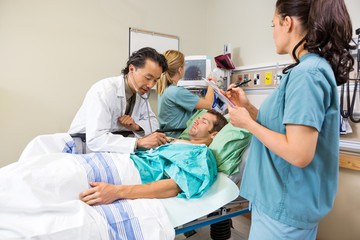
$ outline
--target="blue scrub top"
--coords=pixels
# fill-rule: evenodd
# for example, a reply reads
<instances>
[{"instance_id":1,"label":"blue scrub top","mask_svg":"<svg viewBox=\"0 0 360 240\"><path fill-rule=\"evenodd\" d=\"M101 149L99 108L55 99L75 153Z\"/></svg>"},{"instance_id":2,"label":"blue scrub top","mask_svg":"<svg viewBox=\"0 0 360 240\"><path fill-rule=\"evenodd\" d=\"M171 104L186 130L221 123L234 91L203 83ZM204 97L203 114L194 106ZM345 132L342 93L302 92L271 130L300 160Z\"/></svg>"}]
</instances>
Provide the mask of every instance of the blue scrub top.
<instances>
[{"instance_id":1,"label":"blue scrub top","mask_svg":"<svg viewBox=\"0 0 360 240\"><path fill-rule=\"evenodd\" d=\"M259 110L257 122L273 131L286 134L286 124L294 124L310 126L316 128L319 133L315 154L311 163L304 168L298 168L276 155L262 144L255 136L252 140L250 152L245 168L240 191L240 195L246 198L260 210L273 219L291 226L307 229L315 227L318 223L332 208L337 191L339 160L339 104L337 87L333 71L326 60L315 54L310 53L300 57L300 64L290 70L284 77L280 84L264 102Z\"/></svg>"},{"instance_id":2,"label":"blue scrub top","mask_svg":"<svg viewBox=\"0 0 360 240\"><path fill-rule=\"evenodd\" d=\"M142 183L146 183L170 178L174 180L181 189L183 191L178 195L179 197L194 198L200 197L213 183L216 179L217 173L217 166L216 161L212 152L206 145L199 145L184 143L173 143L171 144L163 145L159 147L145 151L138 151L130 155L130 157L139 171L141 177Z\"/></svg>"},{"instance_id":3,"label":"blue scrub top","mask_svg":"<svg viewBox=\"0 0 360 240\"><path fill-rule=\"evenodd\" d=\"M195 112L195 107L199 101L201 97L195 95L185 88L180 86L171 85L166 88L162 95L158 99L158 119L161 130L162 129L186 128L186 123L189 119ZM176 138L182 133L180 132L169 132L165 135Z\"/></svg>"}]
</instances>

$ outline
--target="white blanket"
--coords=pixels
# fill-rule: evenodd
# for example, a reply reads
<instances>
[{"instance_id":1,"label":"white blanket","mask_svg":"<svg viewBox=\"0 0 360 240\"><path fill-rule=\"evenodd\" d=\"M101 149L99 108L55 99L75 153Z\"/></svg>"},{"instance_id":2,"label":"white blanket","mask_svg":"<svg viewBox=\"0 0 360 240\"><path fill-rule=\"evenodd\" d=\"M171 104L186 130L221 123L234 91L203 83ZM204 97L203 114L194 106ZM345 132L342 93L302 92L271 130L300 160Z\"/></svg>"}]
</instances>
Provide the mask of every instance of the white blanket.
<instances>
[{"instance_id":1,"label":"white blanket","mask_svg":"<svg viewBox=\"0 0 360 240\"><path fill-rule=\"evenodd\" d=\"M27 146L18 162L9 165L0 169L0 239L135 239L174 239L174 230L160 201L155 199L120 200L108 205L91 207L79 200L78 194L88 188L88 181L105 181L116 184L137 184L141 183L138 172L128 154L102 153L83 155L79 155L59 152L72 152L72 146L66 144L67 140L71 140L67 134L60 134L48 136L42 136L35 139Z\"/></svg>"}]
</instances>

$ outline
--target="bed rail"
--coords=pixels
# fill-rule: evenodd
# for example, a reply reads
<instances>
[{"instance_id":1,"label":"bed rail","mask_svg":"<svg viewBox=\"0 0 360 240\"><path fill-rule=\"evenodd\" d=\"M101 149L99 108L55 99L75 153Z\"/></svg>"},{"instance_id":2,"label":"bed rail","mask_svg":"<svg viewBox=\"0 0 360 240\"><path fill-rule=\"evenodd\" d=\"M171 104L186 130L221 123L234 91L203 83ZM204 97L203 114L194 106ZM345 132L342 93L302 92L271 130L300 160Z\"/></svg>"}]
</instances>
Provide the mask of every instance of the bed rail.
<instances>
[{"instance_id":1,"label":"bed rail","mask_svg":"<svg viewBox=\"0 0 360 240\"><path fill-rule=\"evenodd\" d=\"M239 197L222 207L207 216L193 221L179 227L175 228L175 233L176 235L191 231L205 226L210 225L224 221L240 215L246 214L246 213L250 212L249 209L248 204L249 204L248 200L243 198L240 195Z\"/></svg>"}]
</instances>

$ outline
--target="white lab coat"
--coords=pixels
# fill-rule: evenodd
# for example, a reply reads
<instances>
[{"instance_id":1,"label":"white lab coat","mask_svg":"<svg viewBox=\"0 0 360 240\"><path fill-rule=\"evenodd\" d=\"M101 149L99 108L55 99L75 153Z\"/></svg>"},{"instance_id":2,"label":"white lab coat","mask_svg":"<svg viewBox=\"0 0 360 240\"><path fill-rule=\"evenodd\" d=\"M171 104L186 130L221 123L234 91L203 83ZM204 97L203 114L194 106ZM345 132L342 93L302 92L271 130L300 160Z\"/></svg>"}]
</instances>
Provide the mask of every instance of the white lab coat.
<instances>
[{"instance_id":1,"label":"white lab coat","mask_svg":"<svg viewBox=\"0 0 360 240\"><path fill-rule=\"evenodd\" d=\"M94 84L88 92L82 105L76 115L71 125L69 132L70 134L77 133L86 133L86 139L88 147L91 151L103 151L127 153L133 152L135 147L136 138L128 137L124 137L120 135L115 135L110 132L119 131L130 131L118 123L118 118L125 114L126 104L126 99L123 75L120 76L104 79ZM149 109L149 113L152 131L158 130L159 126L155 115L152 111L149 103L136 94L135 104L131 116L134 120L144 131L141 136L138 132L134 132L136 137L142 137L151 133L148 117L147 104Z\"/></svg>"}]
</instances>

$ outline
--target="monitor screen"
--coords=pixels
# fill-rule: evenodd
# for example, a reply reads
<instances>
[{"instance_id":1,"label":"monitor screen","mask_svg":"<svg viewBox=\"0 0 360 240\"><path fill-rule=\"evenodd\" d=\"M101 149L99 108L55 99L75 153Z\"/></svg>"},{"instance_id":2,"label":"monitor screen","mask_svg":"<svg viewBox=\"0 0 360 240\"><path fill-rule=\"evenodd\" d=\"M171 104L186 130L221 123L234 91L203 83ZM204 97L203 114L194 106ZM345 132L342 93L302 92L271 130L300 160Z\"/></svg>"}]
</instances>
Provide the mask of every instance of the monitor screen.
<instances>
[{"instance_id":1,"label":"monitor screen","mask_svg":"<svg viewBox=\"0 0 360 240\"><path fill-rule=\"evenodd\" d=\"M184 80L200 80L204 78L206 78L206 61L205 59L203 60L185 60L185 73L183 79Z\"/></svg>"},{"instance_id":2,"label":"monitor screen","mask_svg":"<svg viewBox=\"0 0 360 240\"><path fill-rule=\"evenodd\" d=\"M186 56L185 59L185 71L183 79L181 79L178 83L179 86L182 86L190 88L207 88L207 84L202 80L207 78L207 77L211 72L211 60L209 56L201 55L197 56Z\"/></svg>"}]
</instances>

